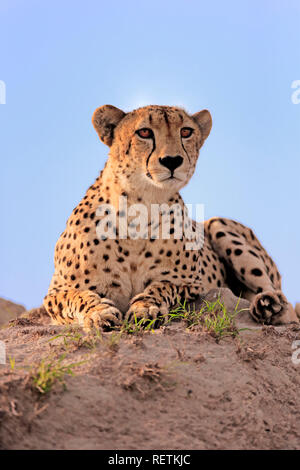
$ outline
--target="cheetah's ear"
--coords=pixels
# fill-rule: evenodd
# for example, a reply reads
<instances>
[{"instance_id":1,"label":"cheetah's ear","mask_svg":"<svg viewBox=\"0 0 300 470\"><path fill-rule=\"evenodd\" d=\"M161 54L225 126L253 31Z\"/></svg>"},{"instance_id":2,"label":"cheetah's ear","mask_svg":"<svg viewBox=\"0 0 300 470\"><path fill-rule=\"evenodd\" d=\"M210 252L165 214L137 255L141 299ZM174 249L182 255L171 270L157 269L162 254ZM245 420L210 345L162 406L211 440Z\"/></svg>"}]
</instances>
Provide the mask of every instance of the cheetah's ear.
<instances>
[{"instance_id":1,"label":"cheetah's ear","mask_svg":"<svg viewBox=\"0 0 300 470\"><path fill-rule=\"evenodd\" d=\"M203 110L201 111L196 113L192 115L192 117L196 122L200 128L202 135L202 141L203 141L207 138L210 133L212 126L212 118L210 112L207 110Z\"/></svg>"},{"instance_id":2,"label":"cheetah's ear","mask_svg":"<svg viewBox=\"0 0 300 470\"><path fill-rule=\"evenodd\" d=\"M110 147L112 145L114 136L114 129L123 118L126 114L121 110L111 105L105 105L96 109L94 113L92 118L92 122L102 142Z\"/></svg>"}]
</instances>

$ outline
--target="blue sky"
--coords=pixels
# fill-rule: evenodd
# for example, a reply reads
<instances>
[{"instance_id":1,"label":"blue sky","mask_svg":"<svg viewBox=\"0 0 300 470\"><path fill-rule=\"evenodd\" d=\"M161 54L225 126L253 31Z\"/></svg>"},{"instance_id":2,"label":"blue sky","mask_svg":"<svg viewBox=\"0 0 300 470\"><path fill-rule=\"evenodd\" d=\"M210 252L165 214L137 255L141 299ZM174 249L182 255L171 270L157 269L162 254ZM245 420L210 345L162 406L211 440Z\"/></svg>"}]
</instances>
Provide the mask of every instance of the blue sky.
<instances>
[{"instance_id":1,"label":"blue sky","mask_svg":"<svg viewBox=\"0 0 300 470\"><path fill-rule=\"evenodd\" d=\"M236 219L252 227L277 263L282 274L284 291L292 302L300 300L299 272L300 258L299 178L300 170L300 106L292 103L292 81L300 79L300 4L298 0L206 1L183 0L121 1L66 1L1 0L0 7L0 80L5 81L7 90L6 105L0 105L0 197L2 227L0 234L0 296L22 303L29 308L40 305L53 272L53 258L55 242L65 226L66 220L104 164L108 148L100 143L90 121L95 107L108 103L127 110L146 104L182 105L191 113L207 107L213 115L213 130L201 153L196 172L188 186L181 192L188 203L205 203L205 218L217 215Z\"/></svg>"}]
</instances>

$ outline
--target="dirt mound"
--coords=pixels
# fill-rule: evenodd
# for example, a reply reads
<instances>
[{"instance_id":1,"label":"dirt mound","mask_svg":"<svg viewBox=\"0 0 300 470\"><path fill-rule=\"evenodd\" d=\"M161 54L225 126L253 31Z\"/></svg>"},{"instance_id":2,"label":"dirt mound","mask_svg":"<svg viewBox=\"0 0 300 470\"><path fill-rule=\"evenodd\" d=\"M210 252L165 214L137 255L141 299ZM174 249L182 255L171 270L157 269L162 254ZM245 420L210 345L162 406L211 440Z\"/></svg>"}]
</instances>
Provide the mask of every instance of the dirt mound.
<instances>
[{"instance_id":1,"label":"dirt mound","mask_svg":"<svg viewBox=\"0 0 300 470\"><path fill-rule=\"evenodd\" d=\"M220 337L202 328L188 328L185 321L173 322L154 331L137 331L133 334L115 332L86 334L81 329L50 325L44 310L40 309L25 315L0 330L0 339L6 343L8 364L0 366L0 449L296 449L300 447L300 434L299 365L292 361L293 342L300 339L300 325L259 327L249 320L247 311L240 313L236 323L238 331Z\"/></svg>"},{"instance_id":2,"label":"dirt mound","mask_svg":"<svg viewBox=\"0 0 300 470\"><path fill-rule=\"evenodd\" d=\"M2 298L0 298L0 326L5 324L11 320L15 319L16 318L24 312L25 312L25 307L23 306L10 301Z\"/></svg>"}]
</instances>

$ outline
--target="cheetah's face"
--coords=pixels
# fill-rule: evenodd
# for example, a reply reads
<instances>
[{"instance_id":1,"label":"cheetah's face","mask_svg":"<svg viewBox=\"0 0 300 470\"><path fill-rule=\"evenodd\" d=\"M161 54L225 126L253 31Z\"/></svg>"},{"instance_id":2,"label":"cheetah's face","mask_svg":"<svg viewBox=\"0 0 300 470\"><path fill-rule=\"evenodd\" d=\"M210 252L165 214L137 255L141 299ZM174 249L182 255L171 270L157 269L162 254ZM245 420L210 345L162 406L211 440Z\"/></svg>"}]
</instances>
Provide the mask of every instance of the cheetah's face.
<instances>
[{"instance_id":1,"label":"cheetah's face","mask_svg":"<svg viewBox=\"0 0 300 470\"><path fill-rule=\"evenodd\" d=\"M120 167L137 181L139 179L152 185L176 192L186 184L193 174L201 146L209 134L212 123L210 113L205 110L190 116L182 109L164 106L148 106L126 114L122 111L111 106L103 106L95 111L93 118L93 123L102 141L111 147L111 158L116 158Z\"/></svg>"}]
</instances>

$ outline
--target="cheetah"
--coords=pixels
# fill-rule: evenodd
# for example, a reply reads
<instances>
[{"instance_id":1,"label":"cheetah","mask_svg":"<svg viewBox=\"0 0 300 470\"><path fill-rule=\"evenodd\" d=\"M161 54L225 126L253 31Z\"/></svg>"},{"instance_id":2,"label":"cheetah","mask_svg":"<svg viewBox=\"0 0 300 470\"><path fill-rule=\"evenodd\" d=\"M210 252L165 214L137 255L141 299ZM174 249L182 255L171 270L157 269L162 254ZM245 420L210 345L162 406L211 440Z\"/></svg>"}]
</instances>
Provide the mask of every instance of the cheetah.
<instances>
[{"instance_id":1,"label":"cheetah","mask_svg":"<svg viewBox=\"0 0 300 470\"><path fill-rule=\"evenodd\" d=\"M176 107L154 105L142 107L127 113L111 105L103 105L94 112L92 122L102 142L110 148L109 157L102 171L79 204L74 209L55 247L55 271L43 304L54 322L62 324L77 323L86 329L95 328L109 329L120 326L125 319L131 321L133 317L157 320L167 315L171 307L177 304L178 299L194 300L214 288L228 287L236 294L250 301L250 315L258 323L273 324L297 321L297 316L281 290L281 277L275 264L258 240L251 229L233 220L215 217L202 223L203 235L202 244L196 249L186 249L187 239L185 233L175 237L175 217L188 212L179 193L180 189L187 184L194 172L200 149L210 133L213 119L206 109L191 115L183 109ZM126 198L128 206L139 205L147 209L146 223L140 223L140 233L136 237L123 236L125 215L120 205L121 198ZM163 213L168 212L170 219L169 237L149 236L149 228L161 229ZM98 211L103 206L115 209L117 220L106 224L110 231L99 236L98 228L111 210ZM151 212L153 204L165 207L154 227ZM198 224L187 217L187 224L196 232ZM134 225L134 214L125 222L125 229Z\"/></svg>"}]
</instances>

